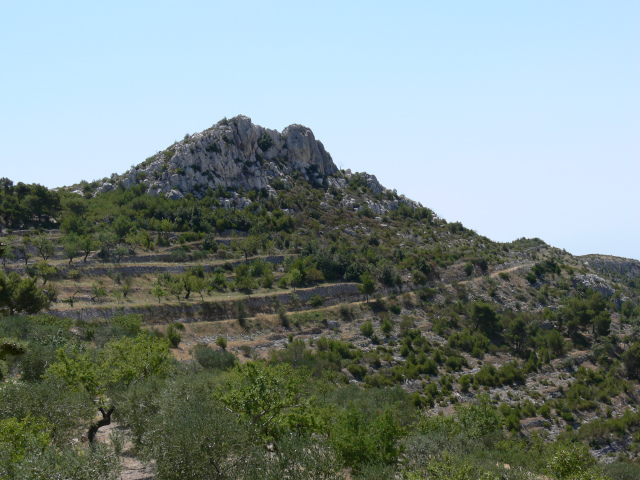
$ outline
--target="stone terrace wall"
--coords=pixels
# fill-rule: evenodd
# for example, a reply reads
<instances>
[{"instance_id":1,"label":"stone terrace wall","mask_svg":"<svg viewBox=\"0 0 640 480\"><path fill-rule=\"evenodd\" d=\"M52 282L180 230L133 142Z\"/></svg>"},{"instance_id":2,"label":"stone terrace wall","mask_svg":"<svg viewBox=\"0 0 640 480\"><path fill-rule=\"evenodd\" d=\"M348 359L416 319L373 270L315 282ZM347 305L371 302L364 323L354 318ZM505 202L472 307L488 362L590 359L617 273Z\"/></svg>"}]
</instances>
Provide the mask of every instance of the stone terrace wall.
<instances>
[{"instance_id":1,"label":"stone terrace wall","mask_svg":"<svg viewBox=\"0 0 640 480\"><path fill-rule=\"evenodd\" d=\"M52 316L89 321L100 319L108 319L121 314L142 314L148 324L163 324L178 321L185 323L200 321L217 321L235 318L235 303L240 300L244 303L247 309L247 314L251 316L261 313L275 313L277 305L290 305L293 293L283 293L264 296L247 296L240 299L216 301L208 301L191 304L172 305L162 304L133 307L122 306L118 307L92 307L69 310L57 310L53 309L48 312ZM306 289L299 289L295 292L299 303L295 310L305 310L313 308L307 304L311 296L317 294L323 297L325 306L336 305L342 303L364 300L364 296L359 293L355 283L343 283Z\"/></svg>"}]
</instances>

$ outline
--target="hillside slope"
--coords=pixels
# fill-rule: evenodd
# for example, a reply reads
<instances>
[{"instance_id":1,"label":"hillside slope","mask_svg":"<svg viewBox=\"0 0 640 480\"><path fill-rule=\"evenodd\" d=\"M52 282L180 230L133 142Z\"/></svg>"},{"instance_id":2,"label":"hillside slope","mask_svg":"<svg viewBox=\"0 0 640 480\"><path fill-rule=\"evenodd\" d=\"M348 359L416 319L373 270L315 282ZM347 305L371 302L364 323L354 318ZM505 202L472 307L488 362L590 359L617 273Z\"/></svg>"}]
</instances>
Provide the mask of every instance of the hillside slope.
<instances>
[{"instance_id":1,"label":"hillside slope","mask_svg":"<svg viewBox=\"0 0 640 480\"><path fill-rule=\"evenodd\" d=\"M422 419L401 443L418 458L428 457L419 441L453 425L438 424L439 412L454 418L461 404L486 405L504 441L483 468L491 469L499 459L512 458L531 471L547 474L545 453L568 443L585 446L612 471L637 471L639 428L640 286L638 261L596 255L577 257L537 239L520 239L507 243L494 242L456 222L447 222L428 209L384 187L371 175L338 170L326 150L307 128L295 125L278 132L253 125L247 117L236 117L175 144L122 175L53 192L7 183L0 193L3 204L24 208L3 227L3 271L0 284L22 292L30 281L42 294L48 315L35 317L29 329L13 316L0 336L31 342L43 362L10 357L8 370L31 380L56 361L56 347L75 345L96 352L141 330L170 340L187 382L218 355L229 355L243 364L265 358L274 369L286 364L318 381L318 399L334 388L338 397L343 388L367 387L363 395L396 395L393 413L412 406ZM38 215L28 197L46 196L61 206ZM25 305L0 295L0 312L26 313ZM410 455L393 459L393 472L418 468ZM519 448L538 451L534 464L513 453ZM455 446L475 462L477 458L466 451L468 438ZM48 325L65 325L60 334L47 330ZM309 430L319 442L325 427ZM431 448L444 438L429 437Z\"/></svg>"}]
</instances>

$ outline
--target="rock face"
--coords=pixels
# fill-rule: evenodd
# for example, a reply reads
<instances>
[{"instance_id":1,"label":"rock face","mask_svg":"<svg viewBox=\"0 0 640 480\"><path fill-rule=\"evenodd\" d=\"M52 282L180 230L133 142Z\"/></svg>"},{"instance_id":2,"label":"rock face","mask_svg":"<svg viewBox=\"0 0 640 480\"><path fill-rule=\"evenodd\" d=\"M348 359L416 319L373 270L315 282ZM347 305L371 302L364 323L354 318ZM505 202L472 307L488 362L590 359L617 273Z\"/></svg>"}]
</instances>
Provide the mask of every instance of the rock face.
<instances>
[{"instance_id":1,"label":"rock face","mask_svg":"<svg viewBox=\"0 0 640 480\"><path fill-rule=\"evenodd\" d=\"M603 255L587 255L579 257L584 263L599 272L603 274L613 275L614 277L621 276L623 277L640 278L640 261L636 260L619 257Z\"/></svg>"},{"instance_id":2,"label":"rock face","mask_svg":"<svg viewBox=\"0 0 640 480\"><path fill-rule=\"evenodd\" d=\"M275 194L271 185L278 178L285 182L296 171L316 186L329 185L327 177L338 171L330 155L309 128L295 124L285 128L282 133L253 124L250 118L241 115L229 120L224 120L202 132L190 135L120 176L98 187L98 194L115 188L114 183L121 182L125 188L139 184L145 184L149 194L163 194L173 199L180 198L189 192L199 197L204 196L208 188L216 189L219 185L226 188L263 189Z\"/></svg>"},{"instance_id":3,"label":"rock face","mask_svg":"<svg viewBox=\"0 0 640 480\"><path fill-rule=\"evenodd\" d=\"M614 289L610 286L606 280L594 274L587 274L583 275L576 275L573 280L574 286L579 284L592 289L599 291L603 296L607 297L611 297L614 293Z\"/></svg>"},{"instance_id":4,"label":"rock face","mask_svg":"<svg viewBox=\"0 0 640 480\"><path fill-rule=\"evenodd\" d=\"M142 185L148 194L165 196L175 200L191 194L199 198L204 197L209 189L217 190L219 186L234 191L229 199L229 192L217 198L224 209L243 209L253 202L237 191L255 189L264 191L271 196L277 195L274 187L283 188L292 185L300 176L315 187L326 188L325 200L330 201L337 192L346 190L352 181L371 194L368 198L358 200L346 195L340 202L341 207L355 211L368 207L376 216L398 209L402 203L416 209L422 205L382 186L374 175L338 170L331 157L309 128L296 124L286 127L282 133L253 124L250 118L241 115L228 120L224 119L203 132L185 136L182 141L177 142L121 175L114 175L95 190L95 195L114 190L121 185L125 188ZM329 207L328 203L323 202L323 208Z\"/></svg>"}]
</instances>

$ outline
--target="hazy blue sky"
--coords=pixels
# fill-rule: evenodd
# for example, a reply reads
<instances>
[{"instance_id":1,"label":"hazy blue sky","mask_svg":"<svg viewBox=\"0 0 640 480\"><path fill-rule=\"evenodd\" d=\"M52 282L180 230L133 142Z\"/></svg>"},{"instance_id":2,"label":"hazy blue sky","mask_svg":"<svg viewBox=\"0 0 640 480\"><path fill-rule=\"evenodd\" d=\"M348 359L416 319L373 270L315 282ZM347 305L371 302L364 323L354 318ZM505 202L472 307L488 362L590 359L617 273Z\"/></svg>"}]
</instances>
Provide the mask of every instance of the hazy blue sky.
<instances>
[{"instance_id":1,"label":"hazy blue sky","mask_svg":"<svg viewBox=\"0 0 640 480\"><path fill-rule=\"evenodd\" d=\"M421 202L449 221L457 221L499 242L535 236L575 254L601 253L640 258L640 216L638 212L640 164L640 1L628 1L364 1L226 2L152 1L102 2L0 1L0 176L53 187L120 173L188 133L204 130L224 116L249 115L255 123L280 130L293 122L309 126L341 167L375 174L384 185Z\"/></svg>"}]
</instances>

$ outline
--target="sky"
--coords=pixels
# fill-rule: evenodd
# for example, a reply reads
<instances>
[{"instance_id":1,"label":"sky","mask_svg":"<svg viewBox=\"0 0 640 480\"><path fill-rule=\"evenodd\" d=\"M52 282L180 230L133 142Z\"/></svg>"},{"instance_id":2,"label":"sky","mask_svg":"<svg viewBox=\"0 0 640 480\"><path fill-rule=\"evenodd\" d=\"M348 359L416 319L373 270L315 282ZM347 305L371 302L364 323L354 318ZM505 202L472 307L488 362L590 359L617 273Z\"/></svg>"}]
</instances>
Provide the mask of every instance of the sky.
<instances>
[{"instance_id":1,"label":"sky","mask_svg":"<svg viewBox=\"0 0 640 480\"><path fill-rule=\"evenodd\" d=\"M339 167L374 174L383 185L422 203L450 222L456 221L496 241L506 242L522 237L537 237L577 255L597 253L640 259L639 179L640 175L640 4L637 0L401 1L178 1L0 1L0 177L56 187L121 173L187 134L204 130L224 117L246 114L257 124L279 130L294 122L310 127Z\"/></svg>"}]
</instances>

